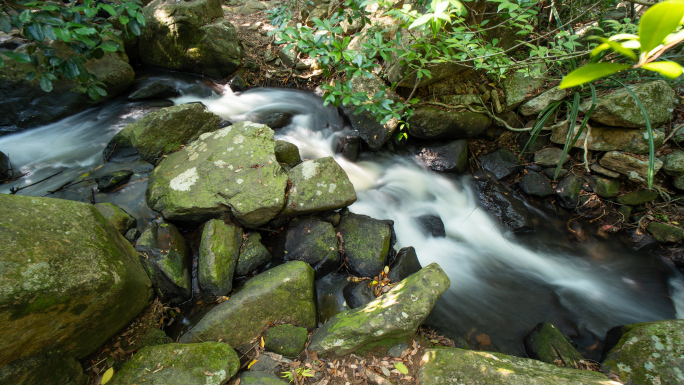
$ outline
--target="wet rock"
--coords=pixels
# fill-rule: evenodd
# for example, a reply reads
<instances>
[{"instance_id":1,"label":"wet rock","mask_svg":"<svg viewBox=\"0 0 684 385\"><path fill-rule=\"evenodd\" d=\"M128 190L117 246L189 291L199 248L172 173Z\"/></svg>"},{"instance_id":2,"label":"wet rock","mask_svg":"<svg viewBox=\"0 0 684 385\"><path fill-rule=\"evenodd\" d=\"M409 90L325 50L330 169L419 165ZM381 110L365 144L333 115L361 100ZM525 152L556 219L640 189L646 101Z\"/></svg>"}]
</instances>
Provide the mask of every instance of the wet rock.
<instances>
[{"instance_id":1,"label":"wet rock","mask_svg":"<svg viewBox=\"0 0 684 385\"><path fill-rule=\"evenodd\" d=\"M506 178L519 172L520 167L520 163L517 157L509 149L502 148L484 156L480 157L480 162L484 170L493 174L498 180Z\"/></svg>"},{"instance_id":2,"label":"wet rock","mask_svg":"<svg viewBox=\"0 0 684 385\"><path fill-rule=\"evenodd\" d=\"M422 267L418 259L414 247L407 247L400 249L390 267L390 270L388 274L388 278L392 282L398 282L404 279L410 275L419 271Z\"/></svg>"},{"instance_id":3,"label":"wet rock","mask_svg":"<svg viewBox=\"0 0 684 385\"><path fill-rule=\"evenodd\" d=\"M213 219L206 223L202 233L199 250L198 271L198 281L201 288L207 293L214 296L226 296L232 291L232 283L242 243L243 232L241 228L232 223L228 223L221 220Z\"/></svg>"},{"instance_id":4,"label":"wet rock","mask_svg":"<svg viewBox=\"0 0 684 385\"><path fill-rule=\"evenodd\" d=\"M453 384L453 379L457 378L461 383L476 384L525 385L529 384L542 385L620 385L619 382L609 380L603 374L586 370L579 370L561 367L535 360L511 356L499 353L477 351L454 348L434 348L425 350L422 359L423 364L420 369L418 376L421 383L436 385L444 385Z\"/></svg>"},{"instance_id":5,"label":"wet rock","mask_svg":"<svg viewBox=\"0 0 684 385\"><path fill-rule=\"evenodd\" d=\"M286 235L284 260L289 261L298 260L306 262L313 267L316 277L322 277L335 270L339 267L340 261L338 250L337 240L333 226L329 222L320 221L315 218L310 217L308 218L297 218L292 221L288 227Z\"/></svg>"},{"instance_id":6,"label":"wet rock","mask_svg":"<svg viewBox=\"0 0 684 385\"><path fill-rule=\"evenodd\" d=\"M684 236L684 229L673 225L657 222L651 222L647 227L647 229L653 236L656 241L663 243L675 243L681 241Z\"/></svg>"},{"instance_id":7,"label":"wet rock","mask_svg":"<svg viewBox=\"0 0 684 385\"><path fill-rule=\"evenodd\" d=\"M279 321L297 325L311 329L316 326L316 306L314 300L314 271L307 263L300 261L292 261L266 271L247 281L242 289L225 301L212 309L200 320L190 333L184 334L180 339L181 343L222 339L239 349L248 347L251 340L260 334L269 323Z\"/></svg>"},{"instance_id":8,"label":"wet rock","mask_svg":"<svg viewBox=\"0 0 684 385\"><path fill-rule=\"evenodd\" d=\"M278 162L283 164L291 168L296 166L302 162L299 151L298 147L292 143L281 140L276 140L274 149L276 158Z\"/></svg>"},{"instance_id":9,"label":"wet rock","mask_svg":"<svg viewBox=\"0 0 684 385\"><path fill-rule=\"evenodd\" d=\"M444 237L446 236L444 224L439 216L435 215L426 214L415 218L419 225L424 235L430 235L434 237Z\"/></svg>"},{"instance_id":10,"label":"wet rock","mask_svg":"<svg viewBox=\"0 0 684 385\"><path fill-rule=\"evenodd\" d=\"M277 129L282 128L290 124L292 118L292 114L286 113L275 113L267 116L262 119L259 123L265 124L272 129Z\"/></svg>"},{"instance_id":11,"label":"wet rock","mask_svg":"<svg viewBox=\"0 0 684 385\"><path fill-rule=\"evenodd\" d=\"M578 368L580 363L584 359L581 355L565 338L560 331L551 324L543 322L536 325L534 329L524 338L525 351L529 358L536 359L546 363L572 368Z\"/></svg>"},{"instance_id":12,"label":"wet rock","mask_svg":"<svg viewBox=\"0 0 684 385\"><path fill-rule=\"evenodd\" d=\"M640 109L628 90L620 88L611 93L598 98L598 103L591 116L592 121L615 127L645 127L645 121ZM638 97L647 113L652 126L658 126L670 120L673 110L677 103L677 98L671 86L664 79L650 82L629 86ZM586 113L591 104L591 100L580 104L580 111Z\"/></svg>"},{"instance_id":13,"label":"wet rock","mask_svg":"<svg viewBox=\"0 0 684 385\"><path fill-rule=\"evenodd\" d=\"M338 141L336 152L341 154L347 159L353 162L357 161L360 150L360 143L361 139L360 135L358 131L353 131L351 134L341 137Z\"/></svg>"},{"instance_id":14,"label":"wet rock","mask_svg":"<svg viewBox=\"0 0 684 385\"><path fill-rule=\"evenodd\" d=\"M358 282L351 282L346 285L343 290L343 293L346 304L352 309L364 306L369 303L376 298L373 293L373 289L369 285L369 281L360 281Z\"/></svg>"},{"instance_id":15,"label":"wet rock","mask_svg":"<svg viewBox=\"0 0 684 385\"><path fill-rule=\"evenodd\" d=\"M239 75L236 75L230 80L229 85L232 91L235 92L241 92L246 90L248 86L243 77L238 74Z\"/></svg>"},{"instance_id":16,"label":"wet rock","mask_svg":"<svg viewBox=\"0 0 684 385\"><path fill-rule=\"evenodd\" d=\"M137 220L120 207L110 203L102 203L94 205L102 215L113 224L120 234L125 235L132 227L136 225Z\"/></svg>"},{"instance_id":17,"label":"wet rock","mask_svg":"<svg viewBox=\"0 0 684 385\"><path fill-rule=\"evenodd\" d=\"M551 180L556 180L558 180L557 179L555 179L556 169L555 167L551 168L546 168L541 171ZM567 175L568 171L567 169L563 169L561 168L559 173L558 175L558 179L565 177Z\"/></svg>"},{"instance_id":18,"label":"wet rock","mask_svg":"<svg viewBox=\"0 0 684 385\"><path fill-rule=\"evenodd\" d=\"M394 243L393 230L392 231L393 221L377 220L364 215L350 213L342 217L337 230L341 235L343 240L344 256L351 273L361 277L375 277L383 270L389 253Z\"/></svg>"},{"instance_id":19,"label":"wet rock","mask_svg":"<svg viewBox=\"0 0 684 385\"><path fill-rule=\"evenodd\" d=\"M312 334L308 351L316 351L321 355L342 355L351 353L362 347L369 348L383 341L391 340L398 341L413 335L432 309L436 301L449 286L449 279L439 266L433 263L407 278L396 285L388 292L364 306L334 316Z\"/></svg>"},{"instance_id":20,"label":"wet rock","mask_svg":"<svg viewBox=\"0 0 684 385\"><path fill-rule=\"evenodd\" d=\"M149 228L143 232L137 242L135 247L141 254L141 260L154 286L165 301L171 301L176 303L184 301L192 296L191 287L190 260L192 253L185 240L175 226L169 223L161 223L153 222Z\"/></svg>"},{"instance_id":21,"label":"wet rock","mask_svg":"<svg viewBox=\"0 0 684 385\"><path fill-rule=\"evenodd\" d=\"M491 213L499 220L500 224L513 231L524 231L532 229L534 227L530 213L524 203L520 200L514 197L510 189L494 180L492 174L478 173L474 175L474 182L477 189L479 199L483 208Z\"/></svg>"},{"instance_id":22,"label":"wet rock","mask_svg":"<svg viewBox=\"0 0 684 385\"><path fill-rule=\"evenodd\" d=\"M436 144L423 146L419 151L417 156L425 165L433 170L438 171L461 173L465 172L468 167L468 149L466 140L458 140L440 145Z\"/></svg>"},{"instance_id":23,"label":"wet rock","mask_svg":"<svg viewBox=\"0 0 684 385\"><path fill-rule=\"evenodd\" d=\"M273 131L266 126L249 122L241 122L231 126L201 135L199 139L179 151L167 156L151 174L146 195L148 206L170 220L183 220L197 222L202 222L229 212L239 222L248 227L254 227L262 225L274 218L284 205L287 176L276 160L274 149Z\"/></svg>"},{"instance_id":24,"label":"wet rock","mask_svg":"<svg viewBox=\"0 0 684 385\"><path fill-rule=\"evenodd\" d=\"M599 162L601 166L627 176L631 180L644 183L647 181L648 169L648 160L644 160L628 154L616 151L611 151L604 155ZM658 172L664 163L658 159L655 159L654 166L654 174Z\"/></svg>"},{"instance_id":25,"label":"wet rock","mask_svg":"<svg viewBox=\"0 0 684 385\"><path fill-rule=\"evenodd\" d=\"M177 89L170 85L160 81L155 81L148 84L135 91L128 96L129 100L137 101L137 100L160 99L165 99L180 96L180 94Z\"/></svg>"},{"instance_id":26,"label":"wet rock","mask_svg":"<svg viewBox=\"0 0 684 385\"><path fill-rule=\"evenodd\" d=\"M592 189L599 197L606 198L614 197L619 194L620 186L620 182L617 180L595 175L588 176L588 181Z\"/></svg>"},{"instance_id":27,"label":"wet rock","mask_svg":"<svg viewBox=\"0 0 684 385\"><path fill-rule=\"evenodd\" d=\"M491 125L492 119L484 114L468 111L454 112L456 111L446 111L431 107L419 107L415 109L413 116L409 120L409 126L408 135L414 137L429 140L464 139L474 137L481 134Z\"/></svg>"},{"instance_id":28,"label":"wet rock","mask_svg":"<svg viewBox=\"0 0 684 385\"><path fill-rule=\"evenodd\" d=\"M585 129L574 144L573 148L584 148L586 139L586 146L588 150L599 151L610 151L615 150L638 154L647 154L649 150L648 134L646 129L632 129L621 127L615 127L603 126L598 125L592 125L590 131ZM552 132L551 141L554 143L564 145L567 139L568 129L567 121L565 124L559 124L552 126ZM653 130L653 137L655 149L659 147L664 143L665 135L662 131L657 130ZM576 136L580 126L576 124L572 137Z\"/></svg>"},{"instance_id":29,"label":"wet rock","mask_svg":"<svg viewBox=\"0 0 684 385\"><path fill-rule=\"evenodd\" d=\"M263 266L270 261L271 261L272 257L269 251L261 242L261 235L256 232L252 232L245 239L240 252L235 273L236 276L244 276Z\"/></svg>"},{"instance_id":30,"label":"wet rock","mask_svg":"<svg viewBox=\"0 0 684 385\"><path fill-rule=\"evenodd\" d=\"M243 372L240 376L240 385L285 385L290 383L281 379L279 377L272 373L257 371L250 371Z\"/></svg>"},{"instance_id":31,"label":"wet rock","mask_svg":"<svg viewBox=\"0 0 684 385\"><path fill-rule=\"evenodd\" d=\"M551 186L549 179L541 173L530 173L522 175L520 182L520 186L523 191L524 192L529 195L541 197L545 197L554 194L554 190Z\"/></svg>"},{"instance_id":32,"label":"wet rock","mask_svg":"<svg viewBox=\"0 0 684 385\"><path fill-rule=\"evenodd\" d=\"M0 152L0 183L9 180L13 177L12 167L9 160L9 157L2 152Z\"/></svg>"},{"instance_id":33,"label":"wet rock","mask_svg":"<svg viewBox=\"0 0 684 385\"><path fill-rule=\"evenodd\" d=\"M602 362L602 370L617 375L619 379L625 383L642 384L660 383L665 384L676 384L681 383L684 376L681 368L684 368L684 320L666 320L647 323L632 324L620 327L610 331L606 339L606 348L610 349ZM609 346L609 339L613 340L613 346Z\"/></svg>"},{"instance_id":34,"label":"wet rock","mask_svg":"<svg viewBox=\"0 0 684 385\"><path fill-rule=\"evenodd\" d=\"M346 207L356 201L356 195L354 188L345 172L332 157L326 157L313 160L308 160L291 169L288 174L291 185L286 203L279 215L291 216Z\"/></svg>"},{"instance_id":35,"label":"wet rock","mask_svg":"<svg viewBox=\"0 0 684 385\"><path fill-rule=\"evenodd\" d=\"M304 350L308 337L308 333L306 328L286 324L269 328L264 335L264 339L265 349L278 354L288 357L297 357Z\"/></svg>"},{"instance_id":36,"label":"wet rock","mask_svg":"<svg viewBox=\"0 0 684 385\"><path fill-rule=\"evenodd\" d=\"M348 283L346 275L339 273L332 273L323 278L316 281L317 305L319 322L324 323L330 318L336 314L343 312L350 309L343 295L343 289Z\"/></svg>"},{"instance_id":37,"label":"wet rock","mask_svg":"<svg viewBox=\"0 0 684 385\"><path fill-rule=\"evenodd\" d=\"M657 199L659 195L657 191L651 190L639 190L628 193L617 198L618 203L625 205L629 205L634 206L643 204Z\"/></svg>"},{"instance_id":38,"label":"wet rock","mask_svg":"<svg viewBox=\"0 0 684 385\"><path fill-rule=\"evenodd\" d=\"M3 240L0 244L0 294L0 316L5 334L0 340L0 367L45 351L60 350L60 357L86 357L129 323L145 308L152 293L151 284L133 248L93 205L58 199L0 194L0 226Z\"/></svg>"},{"instance_id":39,"label":"wet rock","mask_svg":"<svg viewBox=\"0 0 684 385\"><path fill-rule=\"evenodd\" d=\"M193 344L171 344L152 346L141 349L115 374L110 383L114 385L126 385L145 382L172 385L196 385L219 384L225 382L236 373L240 367L240 362L237 354L229 344L217 342L205 342ZM155 368L159 366L164 370L152 371L149 368Z\"/></svg>"},{"instance_id":40,"label":"wet rock","mask_svg":"<svg viewBox=\"0 0 684 385\"><path fill-rule=\"evenodd\" d=\"M69 384L80 385L85 385L89 377L85 374L81 365L76 358L63 356L58 350L53 352L34 355L24 359L19 359L12 362L7 365L0 367L0 383L5 384L26 384L59 385Z\"/></svg>"},{"instance_id":41,"label":"wet rock","mask_svg":"<svg viewBox=\"0 0 684 385\"><path fill-rule=\"evenodd\" d=\"M548 147L535 152L534 158L534 162L539 165L545 167L556 167L561 160L563 150L559 148L555 147ZM562 162L564 164L570 160L570 155L566 154Z\"/></svg>"},{"instance_id":42,"label":"wet rock","mask_svg":"<svg viewBox=\"0 0 684 385\"><path fill-rule=\"evenodd\" d=\"M529 72L514 72L508 75L506 79L502 82L505 94L505 108L508 110L512 110L523 102L528 94L541 87L544 83L545 79L543 74L547 68L543 65L530 66Z\"/></svg>"},{"instance_id":43,"label":"wet rock","mask_svg":"<svg viewBox=\"0 0 684 385\"><path fill-rule=\"evenodd\" d=\"M556 187L555 192L559 199L559 204L566 209L574 209L579 202L580 192L582 191L583 181L582 179L571 174L563 179Z\"/></svg>"},{"instance_id":44,"label":"wet rock","mask_svg":"<svg viewBox=\"0 0 684 385\"><path fill-rule=\"evenodd\" d=\"M660 246L658 242L650 235L646 233L642 233L632 232L629 237L631 248L637 251L647 251L655 248ZM625 207L630 207L628 206L622 206Z\"/></svg>"},{"instance_id":45,"label":"wet rock","mask_svg":"<svg viewBox=\"0 0 684 385\"><path fill-rule=\"evenodd\" d=\"M663 160L663 165L662 169L669 175L674 176L684 175L684 151L680 150L675 150L674 152L665 156Z\"/></svg>"},{"instance_id":46,"label":"wet rock","mask_svg":"<svg viewBox=\"0 0 684 385\"><path fill-rule=\"evenodd\" d=\"M529 161L533 161L534 157L534 153L545 148L550 142L550 135L546 134L543 132L538 135L534 141L530 143L530 136L529 132L522 132L518 134L516 139L516 143L521 151L525 148L525 152L522 154L525 159Z\"/></svg>"},{"instance_id":47,"label":"wet rock","mask_svg":"<svg viewBox=\"0 0 684 385\"><path fill-rule=\"evenodd\" d=\"M537 115L552 103L562 100L567 96L567 90L561 90L556 87L554 87L544 92L520 106L519 111L523 116Z\"/></svg>"},{"instance_id":48,"label":"wet rock","mask_svg":"<svg viewBox=\"0 0 684 385\"><path fill-rule=\"evenodd\" d=\"M137 228L131 228L126 232L125 237L129 242L133 243L140 235L140 233Z\"/></svg>"},{"instance_id":49,"label":"wet rock","mask_svg":"<svg viewBox=\"0 0 684 385\"><path fill-rule=\"evenodd\" d=\"M99 191L103 192L107 192L111 191L124 184L129 180L134 173L130 170L120 170L118 171L111 172L97 178L96 179L97 186Z\"/></svg>"}]
</instances>

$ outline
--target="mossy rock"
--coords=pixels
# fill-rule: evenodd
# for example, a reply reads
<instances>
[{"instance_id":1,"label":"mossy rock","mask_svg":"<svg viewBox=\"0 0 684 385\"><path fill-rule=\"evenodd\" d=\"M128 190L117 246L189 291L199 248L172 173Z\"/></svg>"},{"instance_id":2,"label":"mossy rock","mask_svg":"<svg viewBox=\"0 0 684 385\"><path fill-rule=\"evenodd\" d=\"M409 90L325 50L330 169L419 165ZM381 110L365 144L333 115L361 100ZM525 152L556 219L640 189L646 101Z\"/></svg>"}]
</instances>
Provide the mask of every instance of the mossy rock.
<instances>
[{"instance_id":1,"label":"mossy rock","mask_svg":"<svg viewBox=\"0 0 684 385\"><path fill-rule=\"evenodd\" d=\"M545 83L545 77L543 73L547 70L546 66L543 64L529 66L529 71L519 72L518 71L508 74L502 83L505 95L505 107L507 110L511 110L515 108L523 102L528 94L540 88Z\"/></svg>"},{"instance_id":2,"label":"mossy rock","mask_svg":"<svg viewBox=\"0 0 684 385\"><path fill-rule=\"evenodd\" d=\"M232 289L232 283L243 239L243 232L240 227L232 223L227 223L221 220L213 219L206 223L202 233L199 251L198 281L201 288L210 295L217 296L225 296L229 294Z\"/></svg>"},{"instance_id":3,"label":"mossy rock","mask_svg":"<svg viewBox=\"0 0 684 385\"><path fill-rule=\"evenodd\" d=\"M571 174L563 179L556 187L555 192L559 198L559 202L563 208L574 209L579 202L580 194L582 190L583 180L575 175Z\"/></svg>"},{"instance_id":4,"label":"mossy rock","mask_svg":"<svg viewBox=\"0 0 684 385\"><path fill-rule=\"evenodd\" d=\"M410 122L408 134L413 137L429 140L458 139L467 139L481 134L491 125L492 119L486 115L469 111L463 111L459 112L442 110L432 107L417 107L409 121Z\"/></svg>"},{"instance_id":5,"label":"mossy rock","mask_svg":"<svg viewBox=\"0 0 684 385\"><path fill-rule=\"evenodd\" d=\"M100 192L109 192L126 183L133 175L133 171L129 170L119 170L112 172L108 173L100 177L96 178L97 187Z\"/></svg>"},{"instance_id":6,"label":"mossy rock","mask_svg":"<svg viewBox=\"0 0 684 385\"><path fill-rule=\"evenodd\" d=\"M258 372L245 371L240 376L240 385L284 385L288 384L288 382L279 378L275 374L271 373L263 372Z\"/></svg>"},{"instance_id":7,"label":"mossy rock","mask_svg":"<svg viewBox=\"0 0 684 385\"><path fill-rule=\"evenodd\" d=\"M668 174L672 176L679 176L684 174L684 151L680 150L677 150L672 153L664 157L663 162L663 170Z\"/></svg>"},{"instance_id":8,"label":"mossy rock","mask_svg":"<svg viewBox=\"0 0 684 385\"><path fill-rule=\"evenodd\" d=\"M650 202L656 199L659 195L657 191L653 190L641 190L628 193L617 198L618 203L625 205L635 206Z\"/></svg>"},{"instance_id":9,"label":"mossy rock","mask_svg":"<svg viewBox=\"0 0 684 385\"><path fill-rule=\"evenodd\" d=\"M275 140L275 153L277 161L291 168L296 166L302 162L299 151L299 149L296 145L286 141L280 140Z\"/></svg>"},{"instance_id":10,"label":"mossy rock","mask_svg":"<svg viewBox=\"0 0 684 385\"><path fill-rule=\"evenodd\" d=\"M394 243L392 225L393 227L393 221L377 220L364 215L350 213L342 217L337 230L341 235L344 243L344 255L347 260L350 271L354 274L363 277L376 277L385 267L390 250Z\"/></svg>"},{"instance_id":11,"label":"mossy rock","mask_svg":"<svg viewBox=\"0 0 684 385\"><path fill-rule=\"evenodd\" d=\"M271 261L272 257L269 251L261 242L261 235L257 232L251 232L244 241L239 256L235 272L235 275L240 276L244 276L261 267L270 261Z\"/></svg>"},{"instance_id":12,"label":"mossy rock","mask_svg":"<svg viewBox=\"0 0 684 385\"><path fill-rule=\"evenodd\" d=\"M219 385L224 383L237 372L240 367L240 361L237 354L229 344L216 342L206 342L194 344L180 344L176 343L152 346L140 349L111 380L110 384L115 385L147 384L154 385Z\"/></svg>"},{"instance_id":13,"label":"mossy rock","mask_svg":"<svg viewBox=\"0 0 684 385\"><path fill-rule=\"evenodd\" d=\"M579 368L579 365L583 358L579 352L567 341L560 331L551 324L544 322L537 325L524 339L525 351L530 358L536 359L553 365L575 368Z\"/></svg>"},{"instance_id":14,"label":"mossy rock","mask_svg":"<svg viewBox=\"0 0 684 385\"><path fill-rule=\"evenodd\" d=\"M173 343L173 341L162 329L152 328L146 332L140 340L135 345L136 348L141 348L151 346L162 345L166 344Z\"/></svg>"},{"instance_id":15,"label":"mossy rock","mask_svg":"<svg viewBox=\"0 0 684 385\"><path fill-rule=\"evenodd\" d=\"M317 277L322 277L341 267L336 234L335 230L329 222L320 221L313 217L294 219L289 225L286 233L285 248L283 259L287 261L298 260L306 262L312 266Z\"/></svg>"},{"instance_id":16,"label":"mossy rock","mask_svg":"<svg viewBox=\"0 0 684 385\"><path fill-rule=\"evenodd\" d=\"M658 222L651 222L647 227L647 229L653 236L656 241L663 243L675 243L681 241L684 236L684 229L677 226Z\"/></svg>"},{"instance_id":17,"label":"mossy rock","mask_svg":"<svg viewBox=\"0 0 684 385\"><path fill-rule=\"evenodd\" d=\"M120 207L111 203L101 203L94 205L106 219L110 221L119 232L123 235L125 235L127 231L137 224L137 220Z\"/></svg>"},{"instance_id":18,"label":"mossy rock","mask_svg":"<svg viewBox=\"0 0 684 385\"><path fill-rule=\"evenodd\" d=\"M618 195L620 190L620 182L614 179L596 175L592 175L588 177L588 181L592 189L599 197L606 198L614 197Z\"/></svg>"},{"instance_id":19,"label":"mossy rock","mask_svg":"<svg viewBox=\"0 0 684 385\"><path fill-rule=\"evenodd\" d=\"M305 328L292 325L280 325L268 329L264 336L264 343L266 349L275 353L288 357L297 357L304 349L307 341L308 335L307 329Z\"/></svg>"},{"instance_id":20,"label":"mossy rock","mask_svg":"<svg viewBox=\"0 0 684 385\"><path fill-rule=\"evenodd\" d=\"M73 357L64 356L58 351L53 351L48 353L43 353L26 358L14 361L7 365L0 367L0 384L18 384L63 385L67 384L74 385L84 385L88 382L88 377L85 373L80 363Z\"/></svg>"},{"instance_id":21,"label":"mossy rock","mask_svg":"<svg viewBox=\"0 0 684 385\"><path fill-rule=\"evenodd\" d=\"M549 179L542 173L531 173L522 175L520 182L521 189L527 194L540 197L544 197L549 196L554 194L554 190L551 186Z\"/></svg>"}]
</instances>

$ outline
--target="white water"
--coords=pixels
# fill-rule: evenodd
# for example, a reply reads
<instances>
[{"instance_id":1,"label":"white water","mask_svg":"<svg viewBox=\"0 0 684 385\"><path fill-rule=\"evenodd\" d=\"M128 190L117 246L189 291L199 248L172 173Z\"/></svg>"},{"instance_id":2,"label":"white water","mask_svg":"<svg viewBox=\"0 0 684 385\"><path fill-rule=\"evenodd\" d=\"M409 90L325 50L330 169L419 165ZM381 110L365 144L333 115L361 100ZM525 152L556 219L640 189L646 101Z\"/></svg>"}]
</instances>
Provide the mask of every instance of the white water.
<instances>
[{"instance_id":1,"label":"white water","mask_svg":"<svg viewBox=\"0 0 684 385\"><path fill-rule=\"evenodd\" d=\"M519 354L522 337L540 321L551 322L576 340L591 356L590 346L612 326L684 316L684 280L681 274L670 271L653 257L635 254L621 245L594 240L582 245L565 240L562 232L553 229L554 218L540 218L536 234L519 236L503 231L495 220L479 207L466 177L455 178L425 170L412 159L386 154L372 154L354 164L336 155L337 161L347 172L357 191L358 201L349 210L376 218L393 220L397 238L396 249L413 245L423 266L436 261L450 277L451 286L427 322L454 336L459 336L480 347ZM115 104L111 107L89 111L52 125L0 138L0 151L21 154L11 159L25 171L37 172L28 180L39 180L39 169L56 166L77 169L100 164L102 150L109 138L127 122L141 115ZM323 107L316 96L302 92L272 89L251 91L237 95L227 91L221 97L205 98L189 95L173 100L177 104L200 100L212 111L233 122L261 117L277 112L288 112L295 115L289 126L277 131L276 137L297 144L303 158L334 156L335 133L344 132L344 125L334 109ZM447 238L424 236L414 218L424 214L439 215L444 222ZM109 115L118 117L102 119Z\"/></svg>"}]
</instances>

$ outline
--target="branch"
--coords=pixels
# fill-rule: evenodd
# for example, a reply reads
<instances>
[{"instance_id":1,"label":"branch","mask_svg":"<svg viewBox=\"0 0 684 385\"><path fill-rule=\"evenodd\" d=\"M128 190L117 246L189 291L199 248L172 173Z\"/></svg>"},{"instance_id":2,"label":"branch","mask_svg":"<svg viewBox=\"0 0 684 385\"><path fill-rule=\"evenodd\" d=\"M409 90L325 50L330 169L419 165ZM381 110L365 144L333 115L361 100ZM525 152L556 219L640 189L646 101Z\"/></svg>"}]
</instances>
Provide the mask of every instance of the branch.
<instances>
[{"instance_id":1,"label":"branch","mask_svg":"<svg viewBox=\"0 0 684 385\"><path fill-rule=\"evenodd\" d=\"M485 106L484 111L475 109L467 105L449 105L437 102L424 102L417 105L434 105L445 108L452 109L465 108L472 112L478 113L482 113L486 114L503 125L507 129L511 131L518 132L531 131L534 127L526 128L514 128L509 125L503 120L492 114Z\"/></svg>"},{"instance_id":2,"label":"branch","mask_svg":"<svg viewBox=\"0 0 684 385\"><path fill-rule=\"evenodd\" d=\"M633 3L648 6L654 5L655 4L659 1L651 2L643 0L624 0L631 3Z\"/></svg>"}]
</instances>

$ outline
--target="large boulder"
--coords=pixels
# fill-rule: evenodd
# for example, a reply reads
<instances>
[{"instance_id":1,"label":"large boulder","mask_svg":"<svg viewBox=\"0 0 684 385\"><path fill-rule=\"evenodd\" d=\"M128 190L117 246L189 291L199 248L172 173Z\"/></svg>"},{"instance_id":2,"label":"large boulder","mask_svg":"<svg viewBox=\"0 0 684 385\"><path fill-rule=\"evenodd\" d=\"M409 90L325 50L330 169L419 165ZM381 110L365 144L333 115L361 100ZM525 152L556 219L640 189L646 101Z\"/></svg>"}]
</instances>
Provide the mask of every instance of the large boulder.
<instances>
[{"instance_id":1,"label":"large boulder","mask_svg":"<svg viewBox=\"0 0 684 385\"><path fill-rule=\"evenodd\" d=\"M180 342L185 343L222 339L237 348L245 348L254 337L258 336L269 323L281 321L311 329L316 326L316 306L314 296L314 271L306 262L292 261L268 270L249 280L242 289L225 301L211 310L199 321L191 331L180 338Z\"/></svg>"},{"instance_id":2,"label":"large boulder","mask_svg":"<svg viewBox=\"0 0 684 385\"><path fill-rule=\"evenodd\" d=\"M143 13L148 22L139 39L139 51L142 62L147 65L160 68L190 72L220 80L233 73L240 64L240 50L236 30L229 21L221 19L223 13L220 0L195 0L191 1L155 0L144 8Z\"/></svg>"},{"instance_id":3,"label":"large boulder","mask_svg":"<svg viewBox=\"0 0 684 385\"><path fill-rule=\"evenodd\" d=\"M639 107L627 89L621 88L611 93L598 98L597 105L592 114L590 120L609 126L624 127L645 127L645 120ZM637 95L649 117L650 122L654 126L660 125L670 120L673 110L677 103L677 98L671 86L664 79L650 82L629 86L633 92ZM580 111L585 113L591 105L591 100L580 104Z\"/></svg>"},{"instance_id":4,"label":"large boulder","mask_svg":"<svg viewBox=\"0 0 684 385\"><path fill-rule=\"evenodd\" d=\"M619 382L608 380L604 374L586 370L580 370L562 367L530 359L510 356L504 354L480 351L465 350L456 348L433 348L425 351L421 361L422 365L418 375L421 384L440 385L450 385L455 383L474 384L529 385L620 385Z\"/></svg>"},{"instance_id":5,"label":"large boulder","mask_svg":"<svg viewBox=\"0 0 684 385\"><path fill-rule=\"evenodd\" d=\"M67 384L78 385L84 385L88 382L88 377L84 372L82 367L78 360L73 357L64 357L58 350L46 353L42 353L22 359L16 360L5 366L0 367L0 384L22 384L61 385Z\"/></svg>"},{"instance_id":6,"label":"large boulder","mask_svg":"<svg viewBox=\"0 0 684 385\"><path fill-rule=\"evenodd\" d=\"M465 139L477 136L482 133L491 125L492 119L484 114L468 111L452 111L442 110L432 107L417 107L409 120L409 127L408 134L417 138L431 140L454 139Z\"/></svg>"},{"instance_id":7,"label":"large boulder","mask_svg":"<svg viewBox=\"0 0 684 385\"><path fill-rule=\"evenodd\" d=\"M213 342L205 342L194 344L170 344L151 346L140 349L111 380L110 384L117 385L144 384L142 383L173 385L218 385L224 383L236 373L240 367L240 361L236 352L231 346L225 343Z\"/></svg>"},{"instance_id":8,"label":"large boulder","mask_svg":"<svg viewBox=\"0 0 684 385\"><path fill-rule=\"evenodd\" d=\"M163 156L179 150L184 145L197 138L203 133L218 130L220 122L219 116L206 110L201 103L191 103L161 109L148 114L137 122L126 126L111 139L103 152L104 161L130 155L133 149L138 152L143 160L156 165Z\"/></svg>"},{"instance_id":9,"label":"large boulder","mask_svg":"<svg viewBox=\"0 0 684 385\"><path fill-rule=\"evenodd\" d=\"M599 162L601 166L627 176L631 180L644 183L646 182L648 173L648 159L643 159L627 153L616 151L611 151L604 155ZM654 174L658 172L663 165L662 161L658 159L655 159L654 164Z\"/></svg>"},{"instance_id":10,"label":"large boulder","mask_svg":"<svg viewBox=\"0 0 684 385\"><path fill-rule=\"evenodd\" d=\"M353 352L362 347L370 347L384 340L392 340L397 341L412 336L431 311L434 304L450 284L449 279L439 266L433 263L413 274L393 287L390 291L364 306L335 315L312 334L308 351L316 351L321 355L344 355Z\"/></svg>"},{"instance_id":11,"label":"large boulder","mask_svg":"<svg viewBox=\"0 0 684 385\"><path fill-rule=\"evenodd\" d=\"M60 350L63 357L84 358L132 320L145 308L152 293L151 285L134 249L93 205L57 199L39 198L0 194L0 270L0 319L5 331L0 338L0 367L17 360L50 350Z\"/></svg>"},{"instance_id":12,"label":"large boulder","mask_svg":"<svg viewBox=\"0 0 684 385\"><path fill-rule=\"evenodd\" d=\"M242 122L210 133L205 133L181 151L172 154L163 160L150 176L146 197L149 207L162 213L165 218L172 220L186 220L200 223L228 212L241 223L249 227L255 227L265 224L275 217L285 204L285 191L287 184L287 176L278 163L274 154L273 131L267 126L250 122Z\"/></svg>"},{"instance_id":13,"label":"large boulder","mask_svg":"<svg viewBox=\"0 0 684 385\"><path fill-rule=\"evenodd\" d=\"M654 322L634 324L623 326L610 331L607 337L607 349L612 341L612 346L602 362L602 370L615 374L622 382L630 384L680 384L684 382L684 320L666 320Z\"/></svg>"},{"instance_id":14,"label":"large boulder","mask_svg":"<svg viewBox=\"0 0 684 385\"><path fill-rule=\"evenodd\" d=\"M232 289L232 283L243 240L243 232L239 226L216 219L212 219L205 224L202 234L199 251L198 272L198 283L205 292L215 296L227 296Z\"/></svg>"},{"instance_id":15,"label":"large boulder","mask_svg":"<svg viewBox=\"0 0 684 385\"><path fill-rule=\"evenodd\" d=\"M592 125L590 129L586 128L573 145L576 148L584 148L586 143L587 150L602 151L610 151L615 150L624 151L637 154L647 154L649 151L649 143L647 129L627 129L620 127L615 127L596 125ZM551 141L554 143L564 145L567 139L568 129L568 124L552 125L552 132ZM655 148L660 147L664 143L665 135L662 131L657 130L653 130L653 139ZM572 135L575 137L578 131L580 126L576 125Z\"/></svg>"},{"instance_id":16,"label":"large boulder","mask_svg":"<svg viewBox=\"0 0 684 385\"><path fill-rule=\"evenodd\" d=\"M285 248L285 254L283 259L287 261L298 260L306 262L312 266L317 277L322 277L336 269L340 266L340 261L336 233L332 225L328 222L320 221L312 217L293 220L290 224L286 233Z\"/></svg>"},{"instance_id":17,"label":"large boulder","mask_svg":"<svg viewBox=\"0 0 684 385\"><path fill-rule=\"evenodd\" d=\"M374 219L364 215L350 213L343 216L337 229L343 240L344 255L350 271L354 274L363 277L375 277L383 270L395 241L392 227L393 221Z\"/></svg>"}]
</instances>

